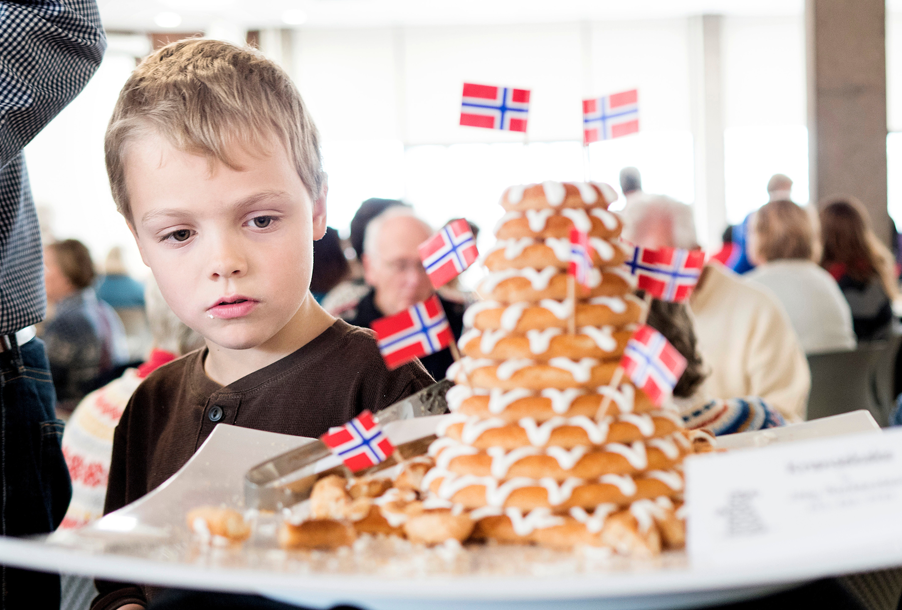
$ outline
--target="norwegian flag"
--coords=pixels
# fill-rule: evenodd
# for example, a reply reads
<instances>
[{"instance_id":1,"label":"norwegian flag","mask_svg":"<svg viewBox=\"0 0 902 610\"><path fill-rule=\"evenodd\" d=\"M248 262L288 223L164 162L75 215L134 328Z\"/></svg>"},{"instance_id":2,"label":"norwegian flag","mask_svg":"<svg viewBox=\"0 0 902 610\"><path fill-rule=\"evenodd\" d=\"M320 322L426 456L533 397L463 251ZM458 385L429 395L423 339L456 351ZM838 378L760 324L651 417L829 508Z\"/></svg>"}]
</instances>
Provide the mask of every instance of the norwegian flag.
<instances>
[{"instance_id":1,"label":"norwegian flag","mask_svg":"<svg viewBox=\"0 0 902 610\"><path fill-rule=\"evenodd\" d=\"M375 465L387 459L394 451L394 447L373 417L372 413L367 410L343 426L331 428L327 433L320 437L323 443L327 445L335 455L339 456L350 470L356 472Z\"/></svg>"},{"instance_id":2,"label":"norwegian flag","mask_svg":"<svg viewBox=\"0 0 902 610\"><path fill-rule=\"evenodd\" d=\"M568 269L568 274L573 276L578 283L585 286L588 284L588 280L589 272L592 267L592 250L588 243L588 234L572 227L569 236L571 246L570 253L570 259Z\"/></svg>"},{"instance_id":3,"label":"norwegian flag","mask_svg":"<svg viewBox=\"0 0 902 610\"><path fill-rule=\"evenodd\" d=\"M638 98L638 90L634 89L593 99L583 100L584 142L585 146L593 142L625 136L639 131Z\"/></svg>"},{"instance_id":4,"label":"norwegian flag","mask_svg":"<svg viewBox=\"0 0 902 610\"><path fill-rule=\"evenodd\" d=\"M637 276L637 288L648 291L654 298L674 302L683 302L690 297L701 275L705 257L703 252L669 248L653 250L635 246L632 257L625 263L631 274Z\"/></svg>"},{"instance_id":5,"label":"norwegian flag","mask_svg":"<svg viewBox=\"0 0 902 610\"><path fill-rule=\"evenodd\" d=\"M656 405L661 405L665 399L669 397L686 367L687 361L659 332L647 325L642 325L632 336L625 347L620 365L635 385L644 391Z\"/></svg>"},{"instance_id":6,"label":"norwegian flag","mask_svg":"<svg viewBox=\"0 0 902 610\"><path fill-rule=\"evenodd\" d=\"M460 120L460 125L521 132L526 132L530 94L530 90L464 83Z\"/></svg>"},{"instance_id":7,"label":"norwegian flag","mask_svg":"<svg viewBox=\"0 0 902 610\"><path fill-rule=\"evenodd\" d=\"M417 304L405 311L373 321L371 326L377 335L378 346L389 369L393 369L417 357L431 354L446 348L453 339L452 332L438 297L434 295L425 301Z\"/></svg>"},{"instance_id":8,"label":"norwegian flag","mask_svg":"<svg viewBox=\"0 0 902 610\"><path fill-rule=\"evenodd\" d=\"M442 286L467 269L478 258L478 252L473 234L467 221L463 219L458 219L451 222L418 247L419 253L426 271L433 285L436 289Z\"/></svg>"}]
</instances>

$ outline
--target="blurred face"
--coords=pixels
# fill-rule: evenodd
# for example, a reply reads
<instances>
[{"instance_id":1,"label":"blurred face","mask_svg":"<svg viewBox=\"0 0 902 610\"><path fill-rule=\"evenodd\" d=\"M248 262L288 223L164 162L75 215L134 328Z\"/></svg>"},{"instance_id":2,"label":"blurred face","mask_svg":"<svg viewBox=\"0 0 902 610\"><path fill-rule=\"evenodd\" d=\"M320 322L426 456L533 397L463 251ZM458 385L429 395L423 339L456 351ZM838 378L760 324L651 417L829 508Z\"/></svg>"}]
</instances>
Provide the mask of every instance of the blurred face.
<instances>
[{"instance_id":1,"label":"blurred face","mask_svg":"<svg viewBox=\"0 0 902 610\"><path fill-rule=\"evenodd\" d=\"M252 155L240 150L233 156L241 170L232 169L203 157L179 151L159 137L149 137L133 142L126 154L126 182L132 209L131 227L145 263L151 268L166 302L184 323L205 337L206 341L226 349L279 348L297 325L304 322L298 314L307 298L312 269L312 243L325 233L325 195L314 203L281 145L272 146L272 155Z\"/></svg>"},{"instance_id":2,"label":"blurred face","mask_svg":"<svg viewBox=\"0 0 902 610\"><path fill-rule=\"evenodd\" d=\"M61 270L59 266L55 252L52 248L44 248L44 269L45 289L48 299L51 303L55 303L75 292L75 288Z\"/></svg>"},{"instance_id":3,"label":"blurred face","mask_svg":"<svg viewBox=\"0 0 902 610\"><path fill-rule=\"evenodd\" d=\"M428 228L414 218L400 216L387 219L382 227L376 247L376 251L364 255L364 266L366 282L375 289L375 303L386 316L400 312L429 297L434 291L429 278L423 266L417 249L430 235Z\"/></svg>"}]
</instances>

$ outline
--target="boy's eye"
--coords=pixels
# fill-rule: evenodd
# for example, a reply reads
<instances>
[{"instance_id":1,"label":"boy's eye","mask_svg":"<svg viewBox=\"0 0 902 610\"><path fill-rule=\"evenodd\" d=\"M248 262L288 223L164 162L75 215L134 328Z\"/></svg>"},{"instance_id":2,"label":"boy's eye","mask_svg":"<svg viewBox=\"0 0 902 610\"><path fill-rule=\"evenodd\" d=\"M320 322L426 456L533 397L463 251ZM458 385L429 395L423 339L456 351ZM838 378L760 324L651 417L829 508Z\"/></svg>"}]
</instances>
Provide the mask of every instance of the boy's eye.
<instances>
[{"instance_id":1,"label":"boy's eye","mask_svg":"<svg viewBox=\"0 0 902 610\"><path fill-rule=\"evenodd\" d=\"M252 219L251 221L252 225L256 228L266 228L272 224L273 218L270 216L260 216Z\"/></svg>"},{"instance_id":2,"label":"boy's eye","mask_svg":"<svg viewBox=\"0 0 902 610\"><path fill-rule=\"evenodd\" d=\"M187 229L180 229L182 230L177 230L167 235L167 238L173 241L179 242L183 242L187 240L191 237L191 231Z\"/></svg>"}]
</instances>

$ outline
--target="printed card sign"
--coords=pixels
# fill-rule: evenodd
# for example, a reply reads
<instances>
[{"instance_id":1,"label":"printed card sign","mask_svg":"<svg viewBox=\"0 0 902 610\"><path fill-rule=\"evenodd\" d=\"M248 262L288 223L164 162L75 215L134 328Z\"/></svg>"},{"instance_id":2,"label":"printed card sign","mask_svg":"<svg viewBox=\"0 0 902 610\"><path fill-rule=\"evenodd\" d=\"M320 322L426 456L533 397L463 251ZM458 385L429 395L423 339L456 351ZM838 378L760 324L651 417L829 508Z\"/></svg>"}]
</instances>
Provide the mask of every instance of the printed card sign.
<instances>
[{"instance_id":1,"label":"printed card sign","mask_svg":"<svg viewBox=\"0 0 902 610\"><path fill-rule=\"evenodd\" d=\"M893 557L902 562L902 454L902 433L900 429L781 444L763 448L697 456L686 460L687 547L693 564L715 565L756 565L805 561L813 563L848 559L866 554L869 559Z\"/></svg>"}]
</instances>

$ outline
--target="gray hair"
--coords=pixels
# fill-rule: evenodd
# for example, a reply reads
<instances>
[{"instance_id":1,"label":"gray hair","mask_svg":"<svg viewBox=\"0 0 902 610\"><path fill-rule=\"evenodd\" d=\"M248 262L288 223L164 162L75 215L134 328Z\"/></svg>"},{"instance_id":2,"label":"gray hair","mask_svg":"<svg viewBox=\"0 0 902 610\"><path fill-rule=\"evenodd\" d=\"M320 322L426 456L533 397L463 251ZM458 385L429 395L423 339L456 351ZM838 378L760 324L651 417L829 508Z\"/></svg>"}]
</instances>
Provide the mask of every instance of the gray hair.
<instances>
[{"instance_id":1,"label":"gray hair","mask_svg":"<svg viewBox=\"0 0 902 610\"><path fill-rule=\"evenodd\" d=\"M400 217L409 217L421 223L428 233L433 233L431 225L415 214L411 208L398 205L389 207L370 221L366 228L363 244L363 252L371 257L375 255L380 236L385 222L393 218Z\"/></svg>"},{"instance_id":2,"label":"gray hair","mask_svg":"<svg viewBox=\"0 0 902 610\"><path fill-rule=\"evenodd\" d=\"M656 195L646 195L631 203L623 213L624 228L622 238L638 246L664 246L685 249L694 249L698 247L698 243L693 214L691 207L666 196ZM663 243L654 244L648 243L652 236L663 237Z\"/></svg>"},{"instance_id":3,"label":"gray hair","mask_svg":"<svg viewBox=\"0 0 902 610\"><path fill-rule=\"evenodd\" d=\"M154 279L150 277L146 282L145 291L145 306L149 325L153 339L153 345L158 349L172 353L178 356L202 347L204 342L202 337L183 323L168 306Z\"/></svg>"}]
</instances>

